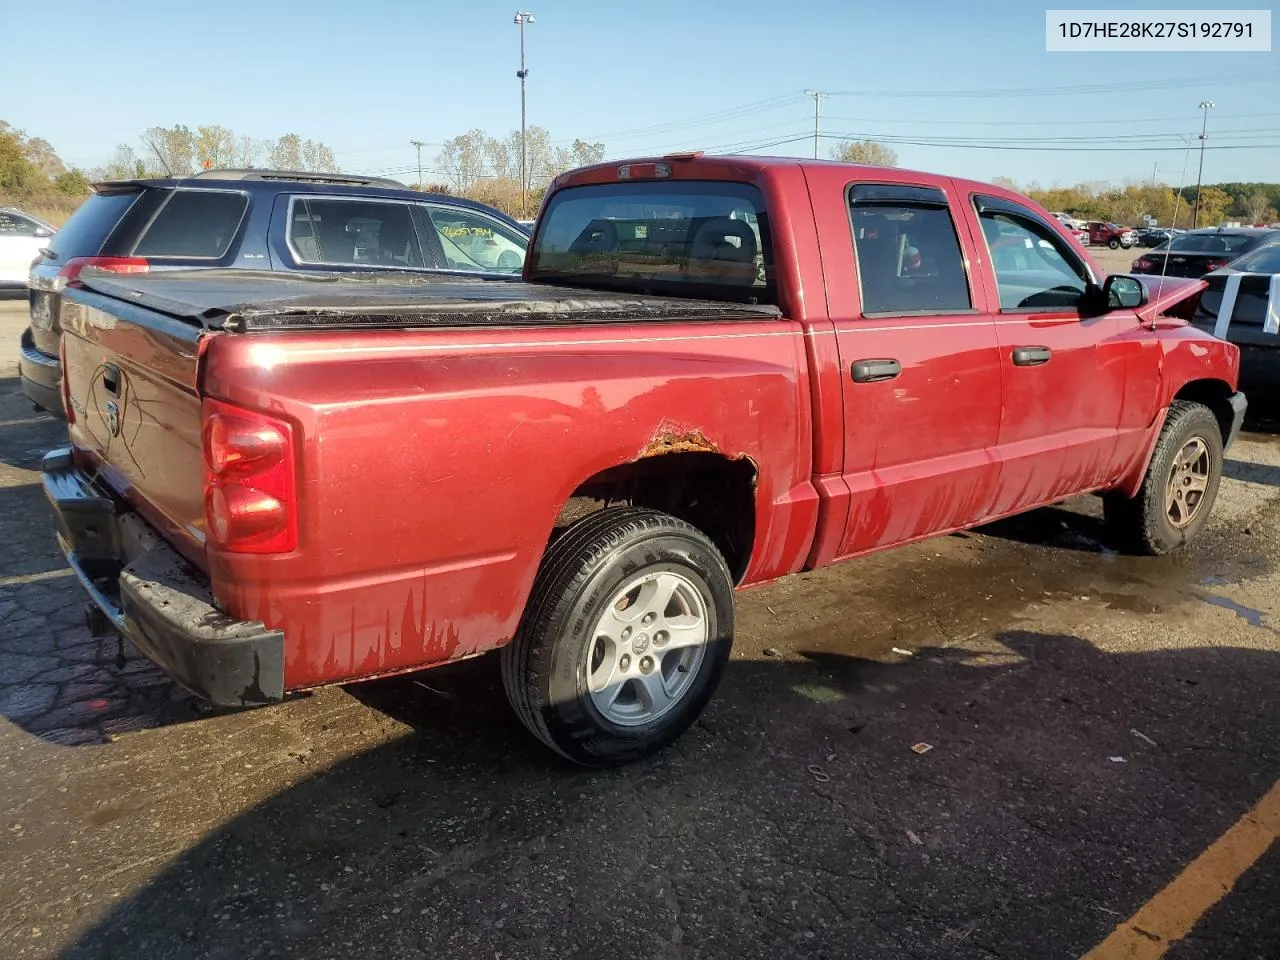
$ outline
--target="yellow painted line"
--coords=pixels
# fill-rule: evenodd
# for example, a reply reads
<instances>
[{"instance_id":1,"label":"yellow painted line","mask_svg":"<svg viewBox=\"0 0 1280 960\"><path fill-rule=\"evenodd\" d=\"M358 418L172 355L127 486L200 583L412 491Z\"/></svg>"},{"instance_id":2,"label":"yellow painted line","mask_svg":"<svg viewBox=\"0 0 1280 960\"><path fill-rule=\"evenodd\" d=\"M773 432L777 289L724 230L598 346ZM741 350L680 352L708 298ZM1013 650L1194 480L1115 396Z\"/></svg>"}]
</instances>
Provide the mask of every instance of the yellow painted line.
<instances>
[{"instance_id":1,"label":"yellow painted line","mask_svg":"<svg viewBox=\"0 0 1280 960\"><path fill-rule=\"evenodd\" d=\"M18 575L0 578L0 587L4 587L44 581L46 580L63 578L73 575L69 567L55 570L25 575Z\"/></svg>"},{"instance_id":2,"label":"yellow painted line","mask_svg":"<svg viewBox=\"0 0 1280 960\"><path fill-rule=\"evenodd\" d=\"M1157 960L1175 943L1187 935L1203 915L1227 894L1243 874L1265 854L1280 833L1280 784L1279 780L1258 803L1129 919L1084 956L1081 960Z\"/></svg>"}]
</instances>

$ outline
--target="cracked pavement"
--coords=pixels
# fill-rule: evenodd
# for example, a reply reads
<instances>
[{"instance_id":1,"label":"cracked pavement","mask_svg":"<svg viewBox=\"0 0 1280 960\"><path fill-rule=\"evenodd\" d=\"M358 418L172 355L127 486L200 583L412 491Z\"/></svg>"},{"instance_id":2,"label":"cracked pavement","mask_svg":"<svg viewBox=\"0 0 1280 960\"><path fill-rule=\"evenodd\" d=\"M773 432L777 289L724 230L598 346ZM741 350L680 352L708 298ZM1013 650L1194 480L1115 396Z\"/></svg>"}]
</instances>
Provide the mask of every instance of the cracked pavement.
<instances>
[{"instance_id":1,"label":"cracked pavement","mask_svg":"<svg viewBox=\"0 0 1280 960\"><path fill-rule=\"evenodd\" d=\"M39 458L62 430L22 401L15 372L22 303L0 302L0 757L0 953L15 958L465 957L470 958L1001 958L1078 958L1126 920L1238 820L1280 778L1280 642L1271 619L1280 609L1280 438L1253 430L1233 449L1212 526L1202 543L1178 558L1130 559L1100 548L1097 504L1089 499L795 578L741 594L740 634L723 686L702 720L665 754L618 772L570 768L531 740L509 713L492 660L316 693L276 707L242 711L204 710L128 647L88 636L78 587L63 569L38 481ZM1273 846L1166 956L1176 960L1272 960L1280 955L1280 850Z\"/></svg>"}]
</instances>

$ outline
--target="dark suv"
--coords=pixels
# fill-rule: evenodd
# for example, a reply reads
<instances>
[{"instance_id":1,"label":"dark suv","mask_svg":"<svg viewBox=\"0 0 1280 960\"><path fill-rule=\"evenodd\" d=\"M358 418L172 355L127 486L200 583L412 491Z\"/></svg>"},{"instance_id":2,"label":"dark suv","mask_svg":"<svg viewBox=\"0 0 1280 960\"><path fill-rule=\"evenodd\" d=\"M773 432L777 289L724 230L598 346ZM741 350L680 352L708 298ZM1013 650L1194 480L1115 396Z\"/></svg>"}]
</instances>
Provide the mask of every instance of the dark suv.
<instances>
[{"instance_id":1,"label":"dark suv","mask_svg":"<svg viewBox=\"0 0 1280 960\"><path fill-rule=\"evenodd\" d=\"M196 267L292 271L455 271L488 275L521 273L530 231L497 210L469 200L409 190L397 181L328 174L214 169L190 177L103 182L93 186L93 193L51 238L31 267L28 280L31 321L21 340L20 371L24 392L37 406L61 415L59 340L60 292L87 267L125 273Z\"/></svg>"}]
</instances>

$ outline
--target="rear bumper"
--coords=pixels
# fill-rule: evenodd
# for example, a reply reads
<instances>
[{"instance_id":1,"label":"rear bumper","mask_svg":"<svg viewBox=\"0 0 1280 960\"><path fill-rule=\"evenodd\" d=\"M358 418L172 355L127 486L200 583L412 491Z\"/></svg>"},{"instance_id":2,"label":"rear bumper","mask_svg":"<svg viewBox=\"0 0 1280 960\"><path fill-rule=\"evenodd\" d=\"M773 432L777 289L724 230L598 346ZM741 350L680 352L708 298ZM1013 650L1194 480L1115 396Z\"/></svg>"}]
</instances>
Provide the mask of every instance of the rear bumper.
<instances>
[{"instance_id":1,"label":"rear bumper","mask_svg":"<svg viewBox=\"0 0 1280 960\"><path fill-rule=\"evenodd\" d=\"M22 388L26 396L38 407L65 419L61 395L60 383L61 373L59 359L42 353L34 345L31 328L27 327L21 335L19 359L19 371Z\"/></svg>"},{"instance_id":2,"label":"rear bumper","mask_svg":"<svg viewBox=\"0 0 1280 960\"><path fill-rule=\"evenodd\" d=\"M282 631L267 629L261 622L234 620L215 606L207 578L192 568L138 517L103 491L75 466L69 448L51 451L43 461L43 486L57 518L59 545L92 602L106 615L113 627L187 690L216 704L239 706L280 701L284 692L284 648Z\"/></svg>"}]
</instances>

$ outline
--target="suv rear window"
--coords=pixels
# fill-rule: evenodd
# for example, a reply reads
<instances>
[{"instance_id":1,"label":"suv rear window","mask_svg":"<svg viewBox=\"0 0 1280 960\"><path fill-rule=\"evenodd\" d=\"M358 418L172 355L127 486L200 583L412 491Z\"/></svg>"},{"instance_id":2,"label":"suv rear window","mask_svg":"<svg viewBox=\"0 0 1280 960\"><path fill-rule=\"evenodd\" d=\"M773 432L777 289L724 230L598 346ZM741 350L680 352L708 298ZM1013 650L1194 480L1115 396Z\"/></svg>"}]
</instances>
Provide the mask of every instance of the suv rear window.
<instances>
[{"instance_id":1,"label":"suv rear window","mask_svg":"<svg viewBox=\"0 0 1280 960\"><path fill-rule=\"evenodd\" d=\"M618 289L767 302L773 302L773 265L767 214L762 196L753 185L720 181L632 182L571 187L554 194L542 215L537 241L532 253L531 277L540 280Z\"/></svg>"},{"instance_id":2,"label":"suv rear window","mask_svg":"<svg viewBox=\"0 0 1280 960\"><path fill-rule=\"evenodd\" d=\"M57 259L66 260L75 257L99 255L106 239L141 195L141 189L92 195L83 202L61 228L55 232L47 246Z\"/></svg>"},{"instance_id":3,"label":"suv rear window","mask_svg":"<svg viewBox=\"0 0 1280 960\"><path fill-rule=\"evenodd\" d=\"M1233 234L1186 234L1174 238L1171 243L1162 244L1158 249L1162 251L1167 249L1174 253L1182 252L1189 253L1222 253L1238 256L1250 250L1260 242L1260 238L1251 235Z\"/></svg>"},{"instance_id":4,"label":"suv rear window","mask_svg":"<svg viewBox=\"0 0 1280 960\"><path fill-rule=\"evenodd\" d=\"M218 259L225 256L238 230L248 204L247 196L236 192L176 189L148 226L132 251L135 256L165 258Z\"/></svg>"}]
</instances>

